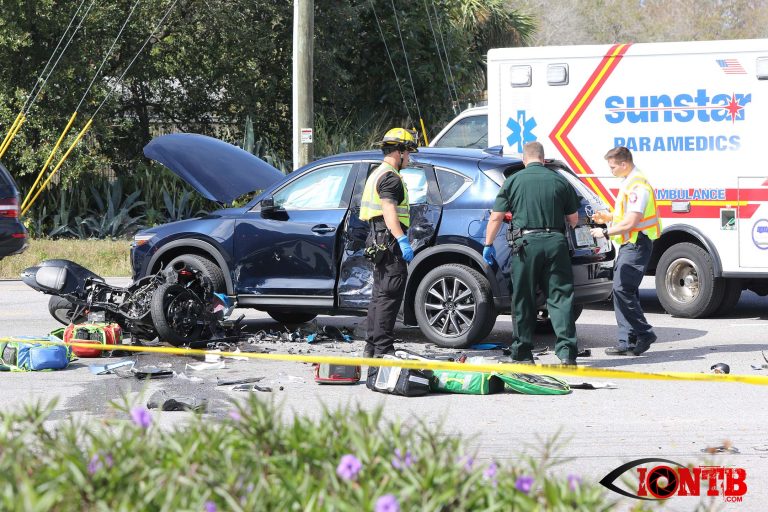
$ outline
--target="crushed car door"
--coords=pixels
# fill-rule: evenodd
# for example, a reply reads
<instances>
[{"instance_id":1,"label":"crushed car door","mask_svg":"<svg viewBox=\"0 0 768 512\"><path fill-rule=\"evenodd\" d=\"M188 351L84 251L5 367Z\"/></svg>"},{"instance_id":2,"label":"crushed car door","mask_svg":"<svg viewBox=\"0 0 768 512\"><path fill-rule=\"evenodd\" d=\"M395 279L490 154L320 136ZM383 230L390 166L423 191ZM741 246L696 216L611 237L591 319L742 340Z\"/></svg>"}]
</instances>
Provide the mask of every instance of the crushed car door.
<instances>
[{"instance_id":1,"label":"crushed car door","mask_svg":"<svg viewBox=\"0 0 768 512\"><path fill-rule=\"evenodd\" d=\"M369 162L359 170L351 201L350 212L346 221L341 241L342 249L338 288L338 304L340 308L358 310L367 308L370 299L373 280L372 275L372 265L364 258L363 253L369 229L368 223L359 219L361 195L368 176L381 162ZM408 234L414 251L418 254L418 250L433 244L441 215L441 201L435 178L434 169L429 165L415 164L400 172L408 188L410 212L410 223Z\"/></svg>"},{"instance_id":2,"label":"crushed car door","mask_svg":"<svg viewBox=\"0 0 768 512\"><path fill-rule=\"evenodd\" d=\"M303 305L320 307L333 306L334 300L333 294L337 276L340 231L346 216L354 182L355 162L336 162L315 167L286 183L264 198L235 227L235 251L237 292L241 301L250 305Z\"/></svg>"}]
</instances>

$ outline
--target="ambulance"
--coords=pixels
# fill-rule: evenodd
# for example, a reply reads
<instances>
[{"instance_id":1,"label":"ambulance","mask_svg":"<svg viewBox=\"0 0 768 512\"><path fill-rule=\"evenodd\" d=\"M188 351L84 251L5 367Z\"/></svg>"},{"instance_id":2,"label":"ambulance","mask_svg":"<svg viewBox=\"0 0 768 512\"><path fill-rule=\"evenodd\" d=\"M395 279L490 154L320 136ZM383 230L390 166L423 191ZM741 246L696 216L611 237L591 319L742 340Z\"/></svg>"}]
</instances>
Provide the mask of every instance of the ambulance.
<instances>
[{"instance_id":1,"label":"ambulance","mask_svg":"<svg viewBox=\"0 0 768 512\"><path fill-rule=\"evenodd\" d=\"M768 129L768 40L742 40L492 49L488 54L488 146L503 146L504 152L519 153L526 141L542 141L547 156L564 160L602 200L613 206L620 180L612 176L603 155L614 146L625 146L633 152L635 164L654 186L664 231L655 243L648 274L654 276L659 301L670 315L693 318L727 313L737 303L744 288L762 295L768 294Z\"/></svg>"}]
</instances>

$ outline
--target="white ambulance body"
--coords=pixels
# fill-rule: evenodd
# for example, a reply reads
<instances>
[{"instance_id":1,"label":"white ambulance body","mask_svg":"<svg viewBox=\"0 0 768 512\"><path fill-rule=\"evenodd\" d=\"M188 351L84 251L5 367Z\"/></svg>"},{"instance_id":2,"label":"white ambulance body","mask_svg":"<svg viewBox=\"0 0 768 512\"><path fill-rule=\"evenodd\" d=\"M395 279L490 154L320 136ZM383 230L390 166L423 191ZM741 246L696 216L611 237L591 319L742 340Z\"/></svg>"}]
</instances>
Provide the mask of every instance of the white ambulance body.
<instances>
[{"instance_id":1,"label":"white ambulance body","mask_svg":"<svg viewBox=\"0 0 768 512\"><path fill-rule=\"evenodd\" d=\"M663 225L662 237L656 241L649 274L655 274L658 298L669 313L687 317L701 317L730 310L745 287L765 296L768 292L768 55L768 40L718 41L495 49L488 53L488 146L504 145L504 152L520 152L524 143L536 139L544 145L546 156L565 160L606 203L613 205L620 181L612 176L603 155L616 145L630 148L636 164L655 188Z\"/></svg>"}]
</instances>

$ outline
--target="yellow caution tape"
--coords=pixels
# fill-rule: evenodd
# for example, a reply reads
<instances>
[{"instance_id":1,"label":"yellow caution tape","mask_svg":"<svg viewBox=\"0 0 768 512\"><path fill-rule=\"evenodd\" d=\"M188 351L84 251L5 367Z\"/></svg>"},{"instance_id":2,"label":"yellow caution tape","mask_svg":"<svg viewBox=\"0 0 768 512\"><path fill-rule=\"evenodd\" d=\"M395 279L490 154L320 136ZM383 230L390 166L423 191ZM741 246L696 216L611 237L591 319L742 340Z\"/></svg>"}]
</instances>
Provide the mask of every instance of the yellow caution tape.
<instances>
[{"instance_id":1,"label":"yellow caution tape","mask_svg":"<svg viewBox=\"0 0 768 512\"><path fill-rule=\"evenodd\" d=\"M109 345L97 343L64 343L42 339L1 337L0 342L15 342L49 344L109 351L115 350L187 356L199 356L212 355L274 361L290 361L308 363L325 363L341 365L360 365L382 367L396 367L433 370L448 370L566 376L637 380L663 380L725 382L736 382L757 385L768 385L768 376L692 373L684 372L648 373L609 369L599 369L581 366L571 367L560 365L538 365L503 363L481 364L460 363L447 361L391 359L269 353L231 352L172 347L151 347L128 345Z\"/></svg>"}]
</instances>

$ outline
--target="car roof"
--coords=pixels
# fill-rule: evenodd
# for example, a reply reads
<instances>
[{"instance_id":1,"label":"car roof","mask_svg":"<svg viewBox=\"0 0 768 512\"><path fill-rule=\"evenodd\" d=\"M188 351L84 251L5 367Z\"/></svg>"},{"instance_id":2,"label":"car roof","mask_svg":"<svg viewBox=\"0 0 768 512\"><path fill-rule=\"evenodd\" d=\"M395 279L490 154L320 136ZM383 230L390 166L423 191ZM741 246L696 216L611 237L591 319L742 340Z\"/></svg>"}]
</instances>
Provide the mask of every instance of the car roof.
<instances>
[{"instance_id":1,"label":"car roof","mask_svg":"<svg viewBox=\"0 0 768 512\"><path fill-rule=\"evenodd\" d=\"M414 163L421 163L440 164L448 166L463 163L474 163L476 168L488 169L498 167L506 167L521 164L522 160L516 156L505 156L485 150L468 148L443 148L419 147L418 153L411 154L411 158ZM382 155L381 150L365 150L353 152L344 153L323 158L311 163L306 167L314 166L319 163L346 160L363 160L382 161Z\"/></svg>"}]
</instances>

